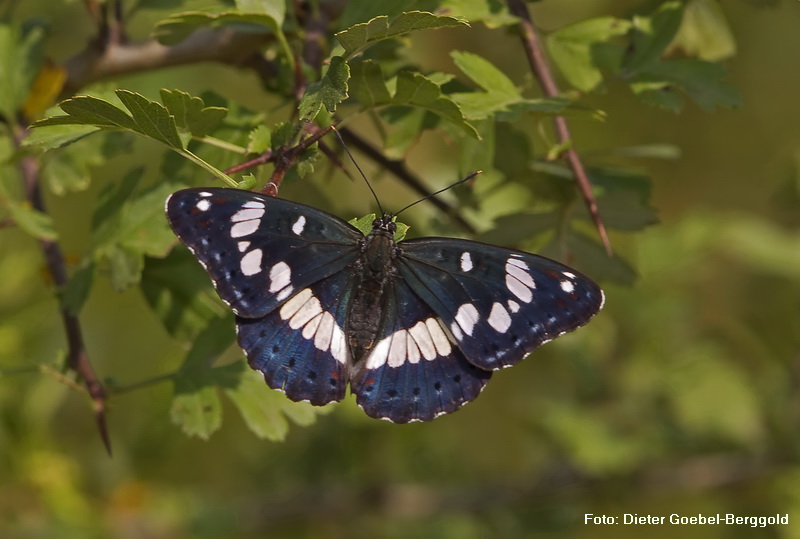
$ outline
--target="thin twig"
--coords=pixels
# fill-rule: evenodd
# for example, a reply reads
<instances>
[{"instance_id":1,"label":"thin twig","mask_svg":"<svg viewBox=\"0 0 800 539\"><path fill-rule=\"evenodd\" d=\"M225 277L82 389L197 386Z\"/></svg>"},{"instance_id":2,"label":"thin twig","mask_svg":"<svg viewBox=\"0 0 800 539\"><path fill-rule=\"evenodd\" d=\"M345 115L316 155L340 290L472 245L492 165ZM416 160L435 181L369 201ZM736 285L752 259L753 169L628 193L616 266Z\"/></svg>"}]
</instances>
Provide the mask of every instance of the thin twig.
<instances>
[{"instance_id":1,"label":"thin twig","mask_svg":"<svg viewBox=\"0 0 800 539\"><path fill-rule=\"evenodd\" d=\"M560 93L548 64L541 42L527 7L523 0L506 0L511 13L519 17L522 30L521 37L531 68L547 97L557 97ZM564 155L575 177L576 181L608 256L612 256L612 250L608 236L597 206L586 171L578 154L571 143L572 137L565 117L558 116L554 118L555 131L558 138L559 145L566 148Z\"/></svg>"},{"instance_id":2,"label":"thin twig","mask_svg":"<svg viewBox=\"0 0 800 539\"><path fill-rule=\"evenodd\" d=\"M368 157L390 172L422 197L427 197L432 193L415 175L408 170L403 162L389 159L366 141L347 128L340 128L339 131L349 145L356 148ZM471 234L476 232L475 228L458 213L456 209L440 198L433 198L428 199L432 204L451 218L462 229Z\"/></svg>"},{"instance_id":3,"label":"thin twig","mask_svg":"<svg viewBox=\"0 0 800 539\"><path fill-rule=\"evenodd\" d=\"M83 382L93 403L95 419L101 437L109 455L111 455L111 445L106 422L106 393L103 385L98 378L88 357L79 320L62 305L60 311L68 345L66 367L76 373ZM25 156L18 162L24 184L26 196L33 209L46 213L40 187L38 162L35 156ZM57 290L63 289L68 282L65 260L59 244L55 241L40 239L39 243L44 255L47 267ZM19 146L28 133L26 129L17 129L14 134L15 144Z\"/></svg>"}]
</instances>

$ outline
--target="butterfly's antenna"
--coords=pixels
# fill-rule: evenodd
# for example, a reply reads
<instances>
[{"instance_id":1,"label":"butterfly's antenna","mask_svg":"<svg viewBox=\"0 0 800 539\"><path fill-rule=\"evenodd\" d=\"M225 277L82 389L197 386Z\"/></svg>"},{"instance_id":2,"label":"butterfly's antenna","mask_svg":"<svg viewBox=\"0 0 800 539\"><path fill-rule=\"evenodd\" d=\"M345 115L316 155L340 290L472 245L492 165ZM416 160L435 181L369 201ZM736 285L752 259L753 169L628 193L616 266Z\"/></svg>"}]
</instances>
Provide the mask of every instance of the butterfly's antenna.
<instances>
[{"instance_id":1,"label":"butterfly's antenna","mask_svg":"<svg viewBox=\"0 0 800 539\"><path fill-rule=\"evenodd\" d=\"M453 183L412 203L404 207L398 211L394 215L396 216L407 209L423 201L431 198L439 194L456 186L466 182L470 180L482 172L481 170L477 170L464 178Z\"/></svg>"},{"instance_id":2,"label":"butterfly's antenna","mask_svg":"<svg viewBox=\"0 0 800 539\"><path fill-rule=\"evenodd\" d=\"M382 216L386 214L385 213L381 205L376 193L367 178L349 150L342 137L338 130L333 126L332 130L336 135L338 139L351 161L358 171L366 183L368 187L376 201L378 207Z\"/></svg>"}]
</instances>

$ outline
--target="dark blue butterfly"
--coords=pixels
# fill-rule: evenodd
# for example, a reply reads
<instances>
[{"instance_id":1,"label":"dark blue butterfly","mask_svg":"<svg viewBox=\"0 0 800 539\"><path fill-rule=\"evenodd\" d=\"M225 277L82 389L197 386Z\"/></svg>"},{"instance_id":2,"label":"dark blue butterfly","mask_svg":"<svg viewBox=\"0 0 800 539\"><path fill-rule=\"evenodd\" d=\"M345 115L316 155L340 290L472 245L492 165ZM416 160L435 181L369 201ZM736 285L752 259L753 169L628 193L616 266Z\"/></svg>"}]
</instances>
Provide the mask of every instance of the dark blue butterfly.
<instances>
[{"instance_id":1,"label":"dark blue butterfly","mask_svg":"<svg viewBox=\"0 0 800 539\"><path fill-rule=\"evenodd\" d=\"M320 405L343 399L348 384L367 415L396 422L427 421L456 410L479 395L494 370L514 365L539 346L586 323L603 306L604 294L593 281L564 265L536 255L467 240L430 237L394 242L395 224L387 214L375 220L369 236L335 216L309 206L242 190L201 188L178 191L167 200L166 211L173 230L206 268L218 293L237 315L238 342L246 353L251 367L263 373L268 386L283 391L290 399Z\"/></svg>"}]
</instances>

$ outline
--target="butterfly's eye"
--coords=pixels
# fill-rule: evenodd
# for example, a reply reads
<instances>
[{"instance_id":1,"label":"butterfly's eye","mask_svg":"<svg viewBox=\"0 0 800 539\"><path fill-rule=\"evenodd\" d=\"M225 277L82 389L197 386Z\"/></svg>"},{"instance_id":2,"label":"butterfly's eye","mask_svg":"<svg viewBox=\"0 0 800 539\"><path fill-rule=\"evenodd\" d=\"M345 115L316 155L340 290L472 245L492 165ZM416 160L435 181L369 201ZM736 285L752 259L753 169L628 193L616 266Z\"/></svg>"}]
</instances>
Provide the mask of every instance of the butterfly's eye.
<instances>
[{"instance_id":1,"label":"butterfly's eye","mask_svg":"<svg viewBox=\"0 0 800 539\"><path fill-rule=\"evenodd\" d=\"M387 226L389 232L393 235L395 234L397 228L395 223L391 221L390 221Z\"/></svg>"}]
</instances>

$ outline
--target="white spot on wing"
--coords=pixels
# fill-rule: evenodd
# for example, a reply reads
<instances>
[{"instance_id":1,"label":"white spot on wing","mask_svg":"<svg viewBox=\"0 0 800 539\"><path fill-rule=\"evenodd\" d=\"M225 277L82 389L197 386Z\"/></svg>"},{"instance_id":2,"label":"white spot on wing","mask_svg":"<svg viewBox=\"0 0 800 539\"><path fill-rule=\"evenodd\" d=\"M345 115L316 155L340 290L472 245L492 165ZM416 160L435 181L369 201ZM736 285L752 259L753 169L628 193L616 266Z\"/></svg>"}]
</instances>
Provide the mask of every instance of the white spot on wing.
<instances>
[{"instance_id":1,"label":"white spot on wing","mask_svg":"<svg viewBox=\"0 0 800 539\"><path fill-rule=\"evenodd\" d=\"M211 197L212 195L212 193L203 191L198 193L198 196L203 197Z\"/></svg>"},{"instance_id":2,"label":"white spot on wing","mask_svg":"<svg viewBox=\"0 0 800 539\"><path fill-rule=\"evenodd\" d=\"M574 279L576 275L570 272L563 272L563 275L568 278L570 279Z\"/></svg>"},{"instance_id":3,"label":"white spot on wing","mask_svg":"<svg viewBox=\"0 0 800 539\"><path fill-rule=\"evenodd\" d=\"M506 270L507 274L513 276L526 286L532 289L536 288L535 282L529 272L527 265L520 261L515 259L509 259L506 265Z\"/></svg>"},{"instance_id":4,"label":"white spot on wing","mask_svg":"<svg viewBox=\"0 0 800 539\"><path fill-rule=\"evenodd\" d=\"M302 234L306 222L306 218L301 215L295 222L292 226L292 230L294 234L298 235L298 236Z\"/></svg>"},{"instance_id":5,"label":"white spot on wing","mask_svg":"<svg viewBox=\"0 0 800 539\"><path fill-rule=\"evenodd\" d=\"M260 273L262 269L261 265L263 253L261 249L254 249L243 256L240 262L240 268L242 273L246 276L251 276Z\"/></svg>"},{"instance_id":6,"label":"white spot on wing","mask_svg":"<svg viewBox=\"0 0 800 539\"><path fill-rule=\"evenodd\" d=\"M204 198L199 200L196 204L196 208L201 211L204 212L208 210L211 206L211 205L210 201Z\"/></svg>"},{"instance_id":7,"label":"white spot on wing","mask_svg":"<svg viewBox=\"0 0 800 539\"><path fill-rule=\"evenodd\" d=\"M407 354L407 330L400 330L389 337L391 340L391 346L389 351L388 362L389 366L396 367L405 362Z\"/></svg>"},{"instance_id":8,"label":"white spot on wing","mask_svg":"<svg viewBox=\"0 0 800 539\"><path fill-rule=\"evenodd\" d=\"M467 335L471 336L475 325L479 321L479 316L477 310L473 304L462 304L456 312L455 320L460 327ZM454 335L457 332L453 331Z\"/></svg>"},{"instance_id":9,"label":"white spot on wing","mask_svg":"<svg viewBox=\"0 0 800 539\"><path fill-rule=\"evenodd\" d=\"M465 272L469 272L473 269L473 265L470 253L465 251L461 256L460 263L461 270Z\"/></svg>"},{"instance_id":10,"label":"white spot on wing","mask_svg":"<svg viewBox=\"0 0 800 539\"><path fill-rule=\"evenodd\" d=\"M249 201L242 205L243 208L253 208L262 209L262 211L265 207L264 203L263 203L259 201L251 200L253 201Z\"/></svg>"},{"instance_id":11,"label":"white spot on wing","mask_svg":"<svg viewBox=\"0 0 800 539\"><path fill-rule=\"evenodd\" d=\"M569 294L573 292L575 289L575 284L568 280L563 280L560 282L560 286L563 291Z\"/></svg>"},{"instance_id":12,"label":"white spot on wing","mask_svg":"<svg viewBox=\"0 0 800 539\"><path fill-rule=\"evenodd\" d=\"M520 305L516 302L512 300L508 300L507 305L508 303L508 307L511 312L511 313L515 313L519 311L520 307Z\"/></svg>"},{"instance_id":13,"label":"white spot on wing","mask_svg":"<svg viewBox=\"0 0 800 539\"><path fill-rule=\"evenodd\" d=\"M336 325L333 316L326 311L322 316L314 338L314 344L316 348L322 351L325 351L329 349L333 333L333 329Z\"/></svg>"},{"instance_id":14,"label":"white spot on wing","mask_svg":"<svg viewBox=\"0 0 800 539\"><path fill-rule=\"evenodd\" d=\"M313 295L310 289L305 288L284 304L279 311L280 317L284 320L291 318L308 300Z\"/></svg>"},{"instance_id":15,"label":"white spot on wing","mask_svg":"<svg viewBox=\"0 0 800 539\"><path fill-rule=\"evenodd\" d=\"M366 365L366 368L373 369L378 368L386 363L389 357L392 335L379 341L377 345L373 348Z\"/></svg>"},{"instance_id":16,"label":"white spot on wing","mask_svg":"<svg viewBox=\"0 0 800 539\"><path fill-rule=\"evenodd\" d=\"M531 289L524 285L516 278L511 275L506 275L505 283L510 292L519 299L525 303L530 303L532 300L532 293Z\"/></svg>"},{"instance_id":17,"label":"white spot on wing","mask_svg":"<svg viewBox=\"0 0 800 539\"><path fill-rule=\"evenodd\" d=\"M430 318L425 321L437 352L441 356L448 356L451 352L450 342L439 320L432 318Z\"/></svg>"},{"instance_id":18,"label":"white spot on wing","mask_svg":"<svg viewBox=\"0 0 800 539\"><path fill-rule=\"evenodd\" d=\"M289 326L293 329L298 329L302 327L315 317L323 313L320 301L316 297L312 295L289 320Z\"/></svg>"},{"instance_id":19,"label":"white spot on wing","mask_svg":"<svg viewBox=\"0 0 800 539\"><path fill-rule=\"evenodd\" d=\"M416 343L423 357L427 360L432 360L436 358L437 354L433 340L427 326L424 321L420 321L408 330L409 333Z\"/></svg>"},{"instance_id":20,"label":"white spot on wing","mask_svg":"<svg viewBox=\"0 0 800 539\"><path fill-rule=\"evenodd\" d=\"M249 220L235 223L231 228L230 232L231 238L237 238L249 235L253 233L258 229L260 222L259 220Z\"/></svg>"},{"instance_id":21,"label":"white spot on wing","mask_svg":"<svg viewBox=\"0 0 800 539\"><path fill-rule=\"evenodd\" d=\"M279 291L291 284L291 268L284 262L277 262L270 270L270 284L269 291L274 293Z\"/></svg>"},{"instance_id":22,"label":"white spot on wing","mask_svg":"<svg viewBox=\"0 0 800 539\"><path fill-rule=\"evenodd\" d=\"M231 222L240 222L259 219L264 216L265 210L262 208L243 208L231 216Z\"/></svg>"},{"instance_id":23,"label":"white spot on wing","mask_svg":"<svg viewBox=\"0 0 800 539\"><path fill-rule=\"evenodd\" d=\"M500 333L503 333L507 331L511 324L511 319L509 313L501 303L494 302L488 318L488 322L490 326Z\"/></svg>"},{"instance_id":24,"label":"white spot on wing","mask_svg":"<svg viewBox=\"0 0 800 539\"><path fill-rule=\"evenodd\" d=\"M409 362L413 364L418 363L421 357L421 352L412 335L407 331L405 331L407 344L406 357Z\"/></svg>"},{"instance_id":25,"label":"white spot on wing","mask_svg":"<svg viewBox=\"0 0 800 539\"><path fill-rule=\"evenodd\" d=\"M248 249L250 245L250 241L239 241L237 245L240 252L244 252Z\"/></svg>"}]
</instances>

